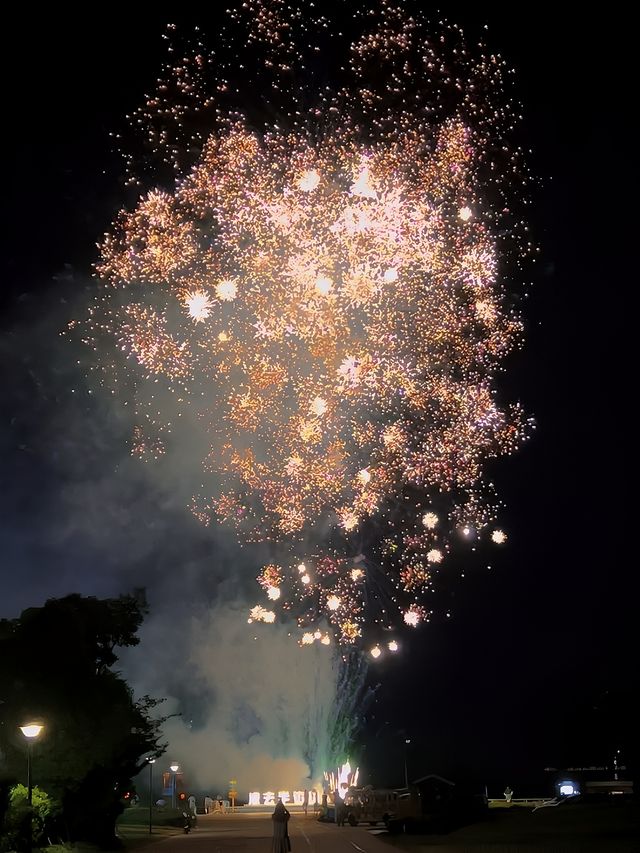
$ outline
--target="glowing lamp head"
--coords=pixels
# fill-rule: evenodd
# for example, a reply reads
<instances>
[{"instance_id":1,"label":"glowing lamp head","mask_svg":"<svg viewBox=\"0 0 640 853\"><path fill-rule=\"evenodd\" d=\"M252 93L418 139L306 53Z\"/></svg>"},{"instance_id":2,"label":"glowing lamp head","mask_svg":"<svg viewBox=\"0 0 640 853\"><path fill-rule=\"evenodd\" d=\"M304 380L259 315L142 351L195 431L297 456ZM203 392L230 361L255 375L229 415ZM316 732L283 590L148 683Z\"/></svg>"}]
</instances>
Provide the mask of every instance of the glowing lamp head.
<instances>
[{"instance_id":1,"label":"glowing lamp head","mask_svg":"<svg viewBox=\"0 0 640 853\"><path fill-rule=\"evenodd\" d=\"M341 599L336 595L331 595L327 600L327 606L329 610L333 611L337 611L341 604Z\"/></svg>"},{"instance_id":2,"label":"glowing lamp head","mask_svg":"<svg viewBox=\"0 0 640 853\"><path fill-rule=\"evenodd\" d=\"M326 276L317 276L315 283L315 288L318 293L323 296L327 296L331 292L333 288L333 283L332 279Z\"/></svg>"},{"instance_id":3,"label":"glowing lamp head","mask_svg":"<svg viewBox=\"0 0 640 853\"><path fill-rule=\"evenodd\" d=\"M306 573L306 566L304 563L300 563L297 568L300 575Z\"/></svg>"},{"instance_id":4,"label":"glowing lamp head","mask_svg":"<svg viewBox=\"0 0 640 853\"><path fill-rule=\"evenodd\" d=\"M507 535L501 530L494 530L491 535L491 539L494 543L499 544L503 544L507 539Z\"/></svg>"},{"instance_id":5,"label":"glowing lamp head","mask_svg":"<svg viewBox=\"0 0 640 853\"><path fill-rule=\"evenodd\" d=\"M308 585L310 582L310 576L307 574L305 574L300 577L301 581L304 585Z\"/></svg>"},{"instance_id":6,"label":"glowing lamp head","mask_svg":"<svg viewBox=\"0 0 640 853\"><path fill-rule=\"evenodd\" d=\"M313 170L309 170L304 172L298 181L298 188L303 191L308 192L313 191L319 185L321 177L317 171Z\"/></svg>"},{"instance_id":7,"label":"glowing lamp head","mask_svg":"<svg viewBox=\"0 0 640 853\"><path fill-rule=\"evenodd\" d=\"M458 216L461 221L465 222L469 221L472 217L473 213L470 207L466 206L459 208Z\"/></svg>"},{"instance_id":8,"label":"glowing lamp head","mask_svg":"<svg viewBox=\"0 0 640 853\"><path fill-rule=\"evenodd\" d=\"M388 648L391 652L395 652L399 649L398 643L394 640L393 640L388 643Z\"/></svg>"},{"instance_id":9,"label":"glowing lamp head","mask_svg":"<svg viewBox=\"0 0 640 853\"><path fill-rule=\"evenodd\" d=\"M30 723L24 726L20 726L20 729L24 737L30 740L37 738L40 734L44 727L43 725L36 723Z\"/></svg>"},{"instance_id":10,"label":"glowing lamp head","mask_svg":"<svg viewBox=\"0 0 640 853\"><path fill-rule=\"evenodd\" d=\"M371 656L375 659L378 659L382 653L380 647L376 645L370 651Z\"/></svg>"},{"instance_id":11,"label":"glowing lamp head","mask_svg":"<svg viewBox=\"0 0 640 853\"><path fill-rule=\"evenodd\" d=\"M386 270L383 277L385 282L390 283L397 281L398 277L398 272L396 268L392 267Z\"/></svg>"},{"instance_id":12,"label":"glowing lamp head","mask_svg":"<svg viewBox=\"0 0 640 853\"><path fill-rule=\"evenodd\" d=\"M225 280L220 282L216 286L216 293L219 299L223 301L233 301L237 295L237 286L233 280Z\"/></svg>"},{"instance_id":13,"label":"glowing lamp head","mask_svg":"<svg viewBox=\"0 0 640 853\"><path fill-rule=\"evenodd\" d=\"M174 763L170 765L170 770L175 773L179 770L179 764L175 763Z\"/></svg>"}]
</instances>

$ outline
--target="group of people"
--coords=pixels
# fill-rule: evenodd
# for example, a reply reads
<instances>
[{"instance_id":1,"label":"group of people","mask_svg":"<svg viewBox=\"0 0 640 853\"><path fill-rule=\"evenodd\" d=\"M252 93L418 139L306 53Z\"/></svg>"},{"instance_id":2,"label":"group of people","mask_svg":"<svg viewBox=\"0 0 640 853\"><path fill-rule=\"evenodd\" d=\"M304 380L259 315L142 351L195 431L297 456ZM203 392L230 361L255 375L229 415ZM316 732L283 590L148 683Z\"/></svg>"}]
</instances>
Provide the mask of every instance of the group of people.
<instances>
[{"instance_id":1,"label":"group of people","mask_svg":"<svg viewBox=\"0 0 640 853\"><path fill-rule=\"evenodd\" d=\"M210 814L215 813L222 814L226 814L226 807L224 801L219 794L215 799L207 795L204 799L204 810L205 814Z\"/></svg>"}]
</instances>

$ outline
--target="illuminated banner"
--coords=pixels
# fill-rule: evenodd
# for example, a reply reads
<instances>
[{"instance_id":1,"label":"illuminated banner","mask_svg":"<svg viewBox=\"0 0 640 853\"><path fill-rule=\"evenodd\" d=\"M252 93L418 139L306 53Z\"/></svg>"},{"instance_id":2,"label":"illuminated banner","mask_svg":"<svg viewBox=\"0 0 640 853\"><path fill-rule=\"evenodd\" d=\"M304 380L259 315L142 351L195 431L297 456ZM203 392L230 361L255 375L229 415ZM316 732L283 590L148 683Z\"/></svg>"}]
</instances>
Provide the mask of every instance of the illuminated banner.
<instances>
[{"instance_id":1,"label":"illuminated banner","mask_svg":"<svg viewBox=\"0 0 640 853\"><path fill-rule=\"evenodd\" d=\"M249 805L258 806L258 805L271 806L275 806L278 798L280 798L284 804L304 805L305 797L305 790L282 790L277 792L273 791L260 792L256 791L249 793ZM308 805L314 805L320 801L321 797L320 793L313 789L307 791L308 797Z\"/></svg>"}]
</instances>

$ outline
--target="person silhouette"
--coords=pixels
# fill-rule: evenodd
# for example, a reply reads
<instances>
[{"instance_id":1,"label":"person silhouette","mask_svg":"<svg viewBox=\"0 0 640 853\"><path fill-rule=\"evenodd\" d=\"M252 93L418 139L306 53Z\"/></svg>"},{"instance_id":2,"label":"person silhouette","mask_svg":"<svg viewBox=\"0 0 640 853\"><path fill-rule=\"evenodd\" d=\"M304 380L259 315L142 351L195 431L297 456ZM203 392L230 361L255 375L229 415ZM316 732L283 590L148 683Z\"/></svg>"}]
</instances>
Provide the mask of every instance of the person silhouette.
<instances>
[{"instance_id":1,"label":"person silhouette","mask_svg":"<svg viewBox=\"0 0 640 853\"><path fill-rule=\"evenodd\" d=\"M288 853L291 849L291 845L288 830L288 822L290 818L290 814L284 805L281 798L279 798L272 816L274 830L272 844L272 853Z\"/></svg>"}]
</instances>

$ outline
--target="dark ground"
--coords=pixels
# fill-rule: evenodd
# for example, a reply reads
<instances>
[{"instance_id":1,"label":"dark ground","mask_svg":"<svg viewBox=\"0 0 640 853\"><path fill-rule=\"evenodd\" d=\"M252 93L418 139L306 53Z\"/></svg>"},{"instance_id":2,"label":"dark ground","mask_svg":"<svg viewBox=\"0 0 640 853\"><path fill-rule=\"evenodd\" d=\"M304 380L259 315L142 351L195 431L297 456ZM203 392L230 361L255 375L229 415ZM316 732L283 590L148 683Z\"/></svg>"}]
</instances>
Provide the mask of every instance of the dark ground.
<instances>
[{"instance_id":1,"label":"dark ground","mask_svg":"<svg viewBox=\"0 0 640 853\"><path fill-rule=\"evenodd\" d=\"M406 835L399 837L383 836L393 846L407 851L437 853L480 853L527 853L537 851L548 853L590 853L598 851L609 853L638 853L640 849L640 810L637 804L625 803L616 804L604 803L591 805L576 803L535 811L523 808L491 809L486 821L462 828L445 836L427 835Z\"/></svg>"},{"instance_id":2,"label":"dark ground","mask_svg":"<svg viewBox=\"0 0 640 853\"><path fill-rule=\"evenodd\" d=\"M543 853L640 853L640 811L637 805L628 803L587 805L576 803L555 808L547 808L534 812L525 808L491 809L486 821L468 826L446 835L389 835L381 828L349 827L339 828L332 824L320 823L311 816L293 815L291 821L292 851L311 853L386 853L393 853L394 849L421 853ZM163 844L157 853L223 853L242 849L249 853L270 850L271 823L269 814L241 812L234 815L198 816L198 827L188 837L179 831L155 828L155 838ZM134 810L126 813L126 826L120 826L127 847L136 849L150 837L146 834L146 809L136 809L141 824L136 828Z\"/></svg>"}]
</instances>

